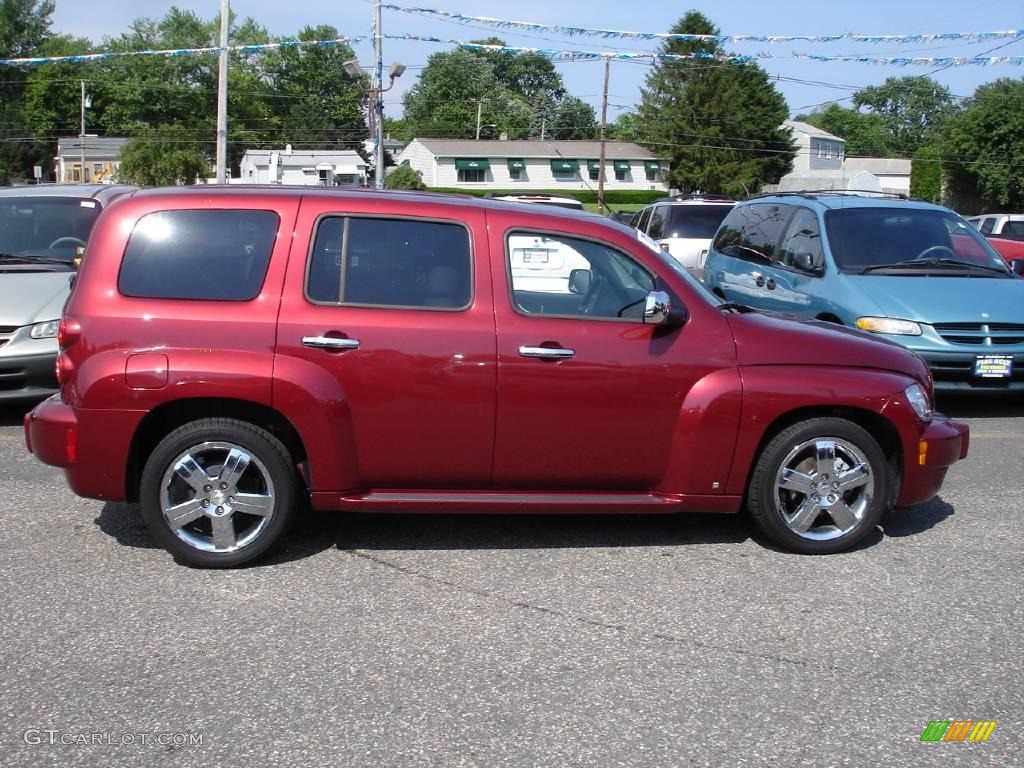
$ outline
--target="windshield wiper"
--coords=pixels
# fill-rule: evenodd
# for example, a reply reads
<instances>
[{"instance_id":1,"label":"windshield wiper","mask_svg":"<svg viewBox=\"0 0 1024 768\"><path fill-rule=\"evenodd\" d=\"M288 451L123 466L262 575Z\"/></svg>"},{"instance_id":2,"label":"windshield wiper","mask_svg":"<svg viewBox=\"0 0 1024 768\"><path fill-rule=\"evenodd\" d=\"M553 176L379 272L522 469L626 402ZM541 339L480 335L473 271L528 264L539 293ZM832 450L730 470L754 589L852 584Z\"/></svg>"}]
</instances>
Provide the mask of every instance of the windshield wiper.
<instances>
[{"instance_id":1,"label":"windshield wiper","mask_svg":"<svg viewBox=\"0 0 1024 768\"><path fill-rule=\"evenodd\" d=\"M26 252L17 254L9 253L0 253L0 261L8 262L35 263L42 263L73 267L74 263L73 261L57 259L37 255Z\"/></svg>"},{"instance_id":2,"label":"windshield wiper","mask_svg":"<svg viewBox=\"0 0 1024 768\"><path fill-rule=\"evenodd\" d=\"M952 267L971 270L978 269L1004 274L1009 274L1007 270L998 267L994 267L973 262L965 262L960 260L947 258L935 258L931 259L914 260L864 267L859 274L865 274L875 271L890 269L914 269L924 267Z\"/></svg>"},{"instance_id":3,"label":"windshield wiper","mask_svg":"<svg viewBox=\"0 0 1024 768\"><path fill-rule=\"evenodd\" d=\"M730 310L742 313L751 313L759 311L752 307L736 302L730 301L726 301L719 304L717 308L724 310Z\"/></svg>"}]
</instances>

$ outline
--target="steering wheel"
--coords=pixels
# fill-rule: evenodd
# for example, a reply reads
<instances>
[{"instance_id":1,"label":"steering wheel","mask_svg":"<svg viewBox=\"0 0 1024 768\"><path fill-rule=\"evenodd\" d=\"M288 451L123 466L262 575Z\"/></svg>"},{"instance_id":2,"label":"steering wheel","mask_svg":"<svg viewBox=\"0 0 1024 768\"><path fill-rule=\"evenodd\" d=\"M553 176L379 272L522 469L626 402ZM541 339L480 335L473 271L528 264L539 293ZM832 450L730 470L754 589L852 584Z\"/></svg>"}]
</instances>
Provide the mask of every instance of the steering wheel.
<instances>
[{"instance_id":1,"label":"steering wheel","mask_svg":"<svg viewBox=\"0 0 1024 768\"><path fill-rule=\"evenodd\" d=\"M931 253L933 251L946 251L950 257L956 258L955 252L949 247L942 245L934 245L927 248L916 256L913 260L915 261L920 260L924 260L927 254Z\"/></svg>"},{"instance_id":2,"label":"steering wheel","mask_svg":"<svg viewBox=\"0 0 1024 768\"><path fill-rule=\"evenodd\" d=\"M77 246L85 247L86 245L85 241L73 236L65 236L57 238L47 247L52 250L60 245L67 243L71 243Z\"/></svg>"}]
</instances>

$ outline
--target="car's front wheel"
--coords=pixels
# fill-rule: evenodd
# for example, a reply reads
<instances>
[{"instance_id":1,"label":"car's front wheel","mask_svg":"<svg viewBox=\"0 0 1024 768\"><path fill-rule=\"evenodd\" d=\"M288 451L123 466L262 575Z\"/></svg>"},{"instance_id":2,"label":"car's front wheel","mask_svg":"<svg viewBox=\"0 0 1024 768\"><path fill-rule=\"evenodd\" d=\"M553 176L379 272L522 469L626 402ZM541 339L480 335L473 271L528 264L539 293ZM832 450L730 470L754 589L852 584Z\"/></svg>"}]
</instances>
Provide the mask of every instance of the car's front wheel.
<instances>
[{"instance_id":1,"label":"car's front wheel","mask_svg":"<svg viewBox=\"0 0 1024 768\"><path fill-rule=\"evenodd\" d=\"M893 479L885 454L871 434L856 424L840 418L814 418L790 426L770 440L758 458L748 489L747 507L755 524L769 539L789 550L805 554L826 554L845 550L854 545L875 528L890 502Z\"/></svg>"},{"instance_id":2,"label":"car's front wheel","mask_svg":"<svg viewBox=\"0 0 1024 768\"><path fill-rule=\"evenodd\" d=\"M172 431L156 446L146 463L140 483L140 502L143 516L152 534L174 555L189 564L206 567L228 567L240 565L259 557L281 540L293 518L297 492L294 468L287 449L273 434L246 422L229 419L200 419Z\"/></svg>"}]
</instances>

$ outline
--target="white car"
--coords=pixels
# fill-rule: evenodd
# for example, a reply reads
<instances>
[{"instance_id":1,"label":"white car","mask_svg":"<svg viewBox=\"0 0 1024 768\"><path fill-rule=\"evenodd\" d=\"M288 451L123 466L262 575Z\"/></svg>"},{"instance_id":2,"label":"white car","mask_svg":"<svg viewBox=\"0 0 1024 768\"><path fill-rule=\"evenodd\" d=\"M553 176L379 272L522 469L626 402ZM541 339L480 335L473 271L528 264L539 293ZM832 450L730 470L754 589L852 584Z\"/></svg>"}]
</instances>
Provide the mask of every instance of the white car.
<instances>
[{"instance_id":1,"label":"white car","mask_svg":"<svg viewBox=\"0 0 1024 768\"><path fill-rule=\"evenodd\" d=\"M985 214L969 218L968 221L983 234L987 236L1015 239L1024 238L1024 214Z\"/></svg>"},{"instance_id":2,"label":"white car","mask_svg":"<svg viewBox=\"0 0 1024 768\"><path fill-rule=\"evenodd\" d=\"M631 220L630 225L651 238L665 251L683 266L695 273L702 271L711 242L720 224L735 204L735 199L714 195L685 195L657 202L637 212Z\"/></svg>"},{"instance_id":3,"label":"white car","mask_svg":"<svg viewBox=\"0 0 1024 768\"><path fill-rule=\"evenodd\" d=\"M584 211L584 206L580 201L574 198L539 194L534 195L528 194L521 194L519 195L504 195L492 196L491 199L513 202L519 202L540 204L573 210Z\"/></svg>"}]
</instances>

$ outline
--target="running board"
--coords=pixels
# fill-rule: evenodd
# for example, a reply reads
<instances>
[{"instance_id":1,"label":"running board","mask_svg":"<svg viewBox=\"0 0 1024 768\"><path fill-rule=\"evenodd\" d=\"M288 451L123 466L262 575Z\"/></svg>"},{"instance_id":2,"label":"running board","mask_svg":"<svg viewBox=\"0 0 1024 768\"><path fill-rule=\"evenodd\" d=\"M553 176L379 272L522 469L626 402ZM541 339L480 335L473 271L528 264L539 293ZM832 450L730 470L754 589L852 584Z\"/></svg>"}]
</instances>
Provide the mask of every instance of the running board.
<instances>
[{"instance_id":1,"label":"running board","mask_svg":"<svg viewBox=\"0 0 1024 768\"><path fill-rule=\"evenodd\" d=\"M364 492L342 494L319 492L313 494L313 508L374 512L457 512L484 513L488 512L533 514L556 513L617 513L640 512L644 513L677 512L684 508L678 496L653 493L625 493L537 492L437 491L417 492L405 490L386 491L373 490Z\"/></svg>"}]
</instances>

